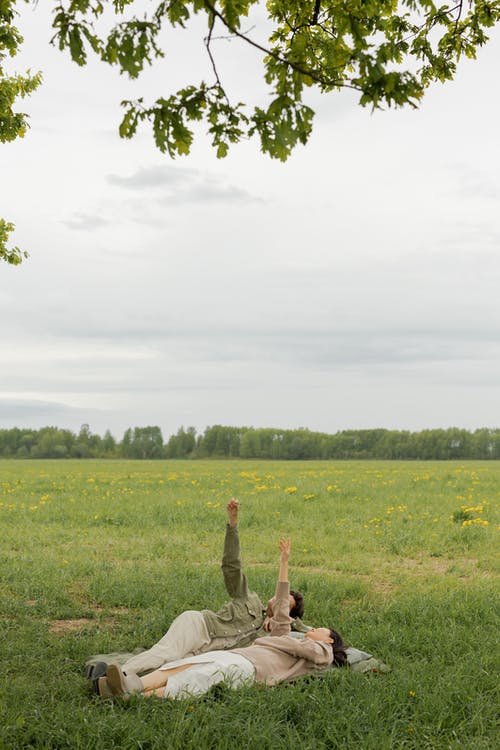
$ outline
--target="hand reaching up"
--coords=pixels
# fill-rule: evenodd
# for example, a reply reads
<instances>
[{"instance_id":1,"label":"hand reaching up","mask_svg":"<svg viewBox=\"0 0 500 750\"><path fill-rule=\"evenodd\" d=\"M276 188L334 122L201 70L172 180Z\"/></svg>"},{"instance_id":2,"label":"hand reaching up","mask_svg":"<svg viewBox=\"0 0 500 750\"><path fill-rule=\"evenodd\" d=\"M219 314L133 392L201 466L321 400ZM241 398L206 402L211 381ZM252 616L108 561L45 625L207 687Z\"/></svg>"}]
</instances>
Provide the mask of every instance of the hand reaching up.
<instances>
[{"instance_id":1,"label":"hand reaching up","mask_svg":"<svg viewBox=\"0 0 500 750\"><path fill-rule=\"evenodd\" d=\"M228 518L228 522L230 526L236 526L238 522L239 501L233 497L229 502L226 507Z\"/></svg>"},{"instance_id":2,"label":"hand reaching up","mask_svg":"<svg viewBox=\"0 0 500 750\"><path fill-rule=\"evenodd\" d=\"M280 559L284 562L288 562L290 554L291 548L291 542L290 538L288 539L281 539L279 542L280 555Z\"/></svg>"},{"instance_id":3,"label":"hand reaching up","mask_svg":"<svg viewBox=\"0 0 500 750\"><path fill-rule=\"evenodd\" d=\"M286 539L281 538L279 542L280 556L279 576L278 579L279 582L288 582L288 562L290 554L291 548L291 542L290 538Z\"/></svg>"}]
</instances>

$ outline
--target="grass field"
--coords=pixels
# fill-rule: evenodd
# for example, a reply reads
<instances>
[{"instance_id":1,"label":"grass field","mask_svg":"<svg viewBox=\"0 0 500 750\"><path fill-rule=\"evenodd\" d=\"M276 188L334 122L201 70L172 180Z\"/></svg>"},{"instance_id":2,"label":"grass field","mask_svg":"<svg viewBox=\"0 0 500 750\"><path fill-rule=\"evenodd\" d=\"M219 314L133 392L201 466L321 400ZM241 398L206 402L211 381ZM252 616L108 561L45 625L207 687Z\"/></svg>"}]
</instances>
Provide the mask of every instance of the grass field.
<instances>
[{"instance_id":1,"label":"grass field","mask_svg":"<svg viewBox=\"0 0 500 750\"><path fill-rule=\"evenodd\" d=\"M490 750L498 743L498 562L500 463L310 462L143 462L85 461L0 461L0 619L1 669L0 750L189 749L240 750L348 748L366 750L397 748ZM350 644L369 651L393 667L389 674L360 675L336 669L323 678L269 688L253 687L234 692L220 687L202 699L181 701L135 699L126 704L103 701L88 692L82 665L89 654L150 645L164 633L170 621L183 609L218 608L226 598L219 570L227 501L233 494L241 500L240 528L244 565L250 584L264 599L273 593L278 560L277 541L282 534L292 536L291 584L306 594L306 623L336 627Z\"/></svg>"}]
</instances>

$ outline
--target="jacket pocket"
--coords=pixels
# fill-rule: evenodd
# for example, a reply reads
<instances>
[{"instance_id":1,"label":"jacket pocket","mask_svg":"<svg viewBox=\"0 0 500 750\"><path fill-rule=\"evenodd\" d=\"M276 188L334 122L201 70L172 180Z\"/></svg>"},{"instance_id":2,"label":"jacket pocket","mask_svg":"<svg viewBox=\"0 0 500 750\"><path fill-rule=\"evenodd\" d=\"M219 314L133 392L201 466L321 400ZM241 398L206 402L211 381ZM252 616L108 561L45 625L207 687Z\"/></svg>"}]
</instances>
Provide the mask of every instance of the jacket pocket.
<instances>
[{"instance_id":1,"label":"jacket pocket","mask_svg":"<svg viewBox=\"0 0 500 750\"><path fill-rule=\"evenodd\" d=\"M232 621L234 618L234 612L232 607L224 606L217 614L217 616L221 621L228 622Z\"/></svg>"},{"instance_id":2,"label":"jacket pocket","mask_svg":"<svg viewBox=\"0 0 500 750\"><path fill-rule=\"evenodd\" d=\"M255 619L259 616L259 612L257 612L255 607L250 603L246 601L246 607L247 613L253 618L251 619Z\"/></svg>"}]
</instances>

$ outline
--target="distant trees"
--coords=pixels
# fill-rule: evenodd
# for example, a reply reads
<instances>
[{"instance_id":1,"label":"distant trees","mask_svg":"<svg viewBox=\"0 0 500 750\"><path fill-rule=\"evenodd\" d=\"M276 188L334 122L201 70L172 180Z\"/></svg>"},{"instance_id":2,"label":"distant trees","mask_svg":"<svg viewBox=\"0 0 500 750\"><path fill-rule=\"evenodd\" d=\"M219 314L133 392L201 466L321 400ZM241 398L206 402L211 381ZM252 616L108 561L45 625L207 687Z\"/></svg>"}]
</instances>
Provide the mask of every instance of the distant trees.
<instances>
[{"instance_id":1,"label":"distant trees","mask_svg":"<svg viewBox=\"0 0 500 750\"><path fill-rule=\"evenodd\" d=\"M126 430L120 448L120 452L123 457L138 459L156 459L164 457L162 432L160 428L156 426L150 426L141 428L137 427L133 429Z\"/></svg>"},{"instance_id":2,"label":"distant trees","mask_svg":"<svg viewBox=\"0 0 500 750\"><path fill-rule=\"evenodd\" d=\"M223 458L299 460L331 460L364 459L400 460L500 459L500 429L482 428L472 431L456 428L425 430L414 432L382 429L341 431L334 434L314 432L304 428L292 430L238 427L218 425L207 427L203 433L197 435L195 427L182 427L165 442L158 426L128 428L118 443L108 429L103 438L91 432L89 425L83 424L78 434L55 427L46 427L39 430L13 428L0 430L0 457L25 459L32 458L115 458L148 459Z\"/></svg>"},{"instance_id":3,"label":"distant trees","mask_svg":"<svg viewBox=\"0 0 500 750\"><path fill-rule=\"evenodd\" d=\"M15 428L0 430L0 457L28 458L83 458L112 457L116 455L116 442L109 432L104 439L97 435L92 434L88 425L83 424L77 436L72 431L53 427L47 427L37 430Z\"/></svg>"},{"instance_id":4,"label":"distant trees","mask_svg":"<svg viewBox=\"0 0 500 750\"><path fill-rule=\"evenodd\" d=\"M113 450L110 446L108 437L105 450L103 445L104 441L100 436L91 434L89 424L83 424L75 441L71 447L71 456L78 458L98 457L103 451L112 454ZM116 451L116 443L108 431L106 434L111 437Z\"/></svg>"},{"instance_id":5,"label":"distant trees","mask_svg":"<svg viewBox=\"0 0 500 750\"><path fill-rule=\"evenodd\" d=\"M194 427L189 427L186 431L182 426L178 431L176 435L172 435L169 439L165 447L165 458L189 458L194 456L197 442L196 437L196 431Z\"/></svg>"}]
</instances>

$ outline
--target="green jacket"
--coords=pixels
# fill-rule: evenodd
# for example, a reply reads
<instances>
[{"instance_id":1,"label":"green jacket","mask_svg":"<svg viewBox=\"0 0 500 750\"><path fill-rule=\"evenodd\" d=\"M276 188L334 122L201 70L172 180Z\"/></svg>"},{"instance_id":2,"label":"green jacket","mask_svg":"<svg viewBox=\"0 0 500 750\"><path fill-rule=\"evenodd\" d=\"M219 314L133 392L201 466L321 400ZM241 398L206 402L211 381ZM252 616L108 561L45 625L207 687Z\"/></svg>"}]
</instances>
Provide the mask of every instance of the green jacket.
<instances>
[{"instance_id":1,"label":"green jacket","mask_svg":"<svg viewBox=\"0 0 500 750\"><path fill-rule=\"evenodd\" d=\"M237 527L227 524L221 569L223 573L225 585L231 599L217 612L206 610L202 611L211 639L223 639L217 647L226 648L248 645L257 637L269 634L261 628L266 617L266 611L258 595L249 589L247 579L243 572L238 531ZM302 632L308 632L306 627L298 618L291 624L292 629Z\"/></svg>"}]
</instances>

